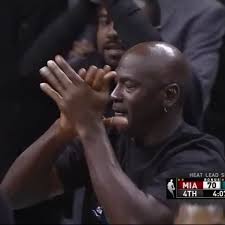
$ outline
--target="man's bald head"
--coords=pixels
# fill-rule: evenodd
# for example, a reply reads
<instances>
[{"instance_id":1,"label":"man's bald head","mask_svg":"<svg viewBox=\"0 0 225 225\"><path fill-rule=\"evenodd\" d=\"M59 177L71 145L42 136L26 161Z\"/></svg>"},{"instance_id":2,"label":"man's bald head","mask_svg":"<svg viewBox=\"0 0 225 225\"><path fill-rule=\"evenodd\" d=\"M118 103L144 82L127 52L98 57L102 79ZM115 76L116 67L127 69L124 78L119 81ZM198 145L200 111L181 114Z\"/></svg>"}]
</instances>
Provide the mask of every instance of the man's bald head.
<instances>
[{"instance_id":1,"label":"man's bald head","mask_svg":"<svg viewBox=\"0 0 225 225\"><path fill-rule=\"evenodd\" d=\"M163 42L150 42L148 43L142 43L135 46L127 51L122 58L119 64L118 69L128 68L132 69L134 68L137 75L137 79L147 82L151 82L154 80L162 85L175 84L179 85L180 102L183 102L185 94L187 90L190 83L190 69L188 63L183 55L178 49L171 45Z\"/></svg>"}]
</instances>

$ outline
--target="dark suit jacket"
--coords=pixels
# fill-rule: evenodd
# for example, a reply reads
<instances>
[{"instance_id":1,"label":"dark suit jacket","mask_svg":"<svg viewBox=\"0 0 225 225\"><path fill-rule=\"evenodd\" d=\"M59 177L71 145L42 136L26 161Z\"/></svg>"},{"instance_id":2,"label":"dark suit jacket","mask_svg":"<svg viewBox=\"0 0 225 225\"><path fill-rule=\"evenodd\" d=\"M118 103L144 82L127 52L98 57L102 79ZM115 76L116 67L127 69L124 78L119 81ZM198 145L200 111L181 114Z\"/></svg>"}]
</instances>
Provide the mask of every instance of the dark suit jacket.
<instances>
[{"instance_id":1,"label":"dark suit jacket","mask_svg":"<svg viewBox=\"0 0 225 225\"><path fill-rule=\"evenodd\" d=\"M222 45L222 38L225 33L225 9L218 1L214 0L158 0L160 5L162 18L161 19L161 33L163 40L174 45L185 54L191 65L194 74L200 82L204 108L204 110L209 102L210 93L217 74L219 58L219 50Z\"/></svg>"}]
</instances>

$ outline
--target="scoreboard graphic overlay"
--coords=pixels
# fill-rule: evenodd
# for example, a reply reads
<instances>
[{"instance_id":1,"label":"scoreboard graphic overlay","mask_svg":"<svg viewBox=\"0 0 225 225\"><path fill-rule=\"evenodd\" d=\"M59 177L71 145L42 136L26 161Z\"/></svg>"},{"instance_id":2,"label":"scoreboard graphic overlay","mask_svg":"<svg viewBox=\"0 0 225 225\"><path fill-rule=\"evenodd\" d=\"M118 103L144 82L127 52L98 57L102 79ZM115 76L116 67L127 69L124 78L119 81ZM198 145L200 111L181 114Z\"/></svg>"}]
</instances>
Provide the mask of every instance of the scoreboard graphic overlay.
<instances>
[{"instance_id":1,"label":"scoreboard graphic overlay","mask_svg":"<svg viewBox=\"0 0 225 225\"><path fill-rule=\"evenodd\" d=\"M170 199L212 199L210 198L217 199L225 199L225 178L169 178L171 179L167 179L167 184L166 182L167 188L167 198Z\"/></svg>"}]
</instances>

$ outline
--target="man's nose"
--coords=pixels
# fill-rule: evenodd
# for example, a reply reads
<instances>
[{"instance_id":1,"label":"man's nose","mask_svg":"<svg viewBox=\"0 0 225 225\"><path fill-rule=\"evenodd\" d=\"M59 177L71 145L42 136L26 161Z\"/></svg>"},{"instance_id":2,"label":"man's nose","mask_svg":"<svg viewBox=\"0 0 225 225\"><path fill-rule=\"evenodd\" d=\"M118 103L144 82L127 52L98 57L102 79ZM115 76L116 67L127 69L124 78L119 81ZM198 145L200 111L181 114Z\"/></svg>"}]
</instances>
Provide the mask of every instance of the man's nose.
<instances>
[{"instance_id":1,"label":"man's nose","mask_svg":"<svg viewBox=\"0 0 225 225\"><path fill-rule=\"evenodd\" d=\"M123 99L123 95L121 86L118 84L117 84L115 88L112 92L111 95L111 99L114 101L121 101Z\"/></svg>"},{"instance_id":2,"label":"man's nose","mask_svg":"<svg viewBox=\"0 0 225 225\"><path fill-rule=\"evenodd\" d=\"M117 39L118 38L118 34L114 27L114 23L112 21L109 25L108 35L110 38Z\"/></svg>"}]
</instances>

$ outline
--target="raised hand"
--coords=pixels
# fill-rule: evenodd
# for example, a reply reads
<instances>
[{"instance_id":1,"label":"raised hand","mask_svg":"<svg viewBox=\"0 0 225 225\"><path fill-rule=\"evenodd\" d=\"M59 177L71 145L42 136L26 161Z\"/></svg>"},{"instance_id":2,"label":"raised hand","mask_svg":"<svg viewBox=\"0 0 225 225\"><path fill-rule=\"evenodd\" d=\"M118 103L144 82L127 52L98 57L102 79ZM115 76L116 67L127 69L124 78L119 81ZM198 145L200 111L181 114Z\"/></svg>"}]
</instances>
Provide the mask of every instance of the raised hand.
<instances>
[{"instance_id":1,"label":"raised hand","mask_svg":"<svg viewBox=\"0 0 225 225\"><path fill-rule=\"evenodd\" d=\"M69 132L74 135L77 130L79 133L83 126L88 126L92 121L97 120L101 120L104 109L108 101L109 97L109 84L111 80L116 76L115 72L110 71L110 67L106 67L103 69L98 69L95 67L91 67L87 72L83 70L79 71L80 75L75 72L65 61L61 56L56 56L55 62L50 60L47 64L47 67L42 68L40 71L43 77L47 80L48 84L46 83L41 84L41 89L55 101L59 108L61 112L60 124L62 128L65 132Z\"/></svg>"},{"instance_id":2,"label":"raised hand","mask_svg":"<svg viewBox=\"0 0 225 225\"><path fill-rule=\"evenodd\" d=\"M95 75L98 68L94 66L91 66L87 72L85 69L81 69L79 72L79 74L88 84L91 88L97 91L106 90L110 91L109 90L109 84L105 83L103 79L99 79L99 77ZM120 117L115 117L105 118L104 117L103 122L106 127L114 128L118 130L119 131L126 130L128 123L127 118L118 116ZM111 71L111 67L107 65L104 68L106 74L110 72Z\"/></svg>"}]
</instances>

